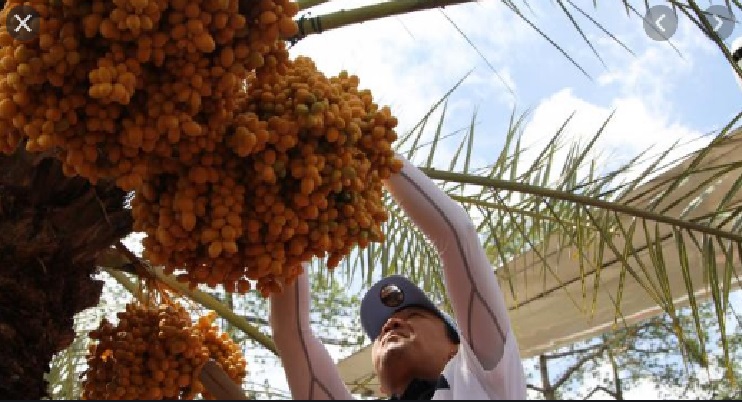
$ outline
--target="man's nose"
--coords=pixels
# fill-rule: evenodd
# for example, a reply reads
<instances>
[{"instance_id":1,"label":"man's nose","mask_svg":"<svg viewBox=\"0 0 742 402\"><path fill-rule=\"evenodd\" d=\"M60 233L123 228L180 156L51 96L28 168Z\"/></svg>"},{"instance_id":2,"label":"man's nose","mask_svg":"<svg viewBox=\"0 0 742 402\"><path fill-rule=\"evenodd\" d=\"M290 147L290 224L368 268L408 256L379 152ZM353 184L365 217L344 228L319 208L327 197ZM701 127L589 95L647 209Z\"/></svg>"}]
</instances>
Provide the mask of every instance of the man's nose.
<instances>
[{"instance_id":1,"label":"man's nose","mask_svg":"<svg viewBox=\"0 0 742 402\"><path fill-rule=\"evenodd\" d=\"M399 328L401 325L402 321L400 318L394 317L390 317L385 323L382 329L381 333L384 334L389 331L395 329Z\"/></svg>"}]
</instances>

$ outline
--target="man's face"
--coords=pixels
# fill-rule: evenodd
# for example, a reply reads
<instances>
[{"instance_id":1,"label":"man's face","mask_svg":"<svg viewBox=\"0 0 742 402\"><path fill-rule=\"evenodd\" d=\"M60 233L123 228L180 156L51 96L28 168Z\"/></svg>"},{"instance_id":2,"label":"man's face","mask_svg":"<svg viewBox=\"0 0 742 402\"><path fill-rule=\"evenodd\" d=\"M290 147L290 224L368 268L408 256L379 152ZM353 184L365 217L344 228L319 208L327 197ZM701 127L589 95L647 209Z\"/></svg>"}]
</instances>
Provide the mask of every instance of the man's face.
<instances>
[{"instance_id":1,"label":"man's face","mask_svg":"<svg viewBox=\"0 0 742 402\"><path fill-rule=\"evenodd\" d=\"M393 314L383 327L379 335L374 341L372 348L372 359L375 370L379 376L382 383L389 381L396 382L395 377L416 376L425 371L432 365L442 364L441 369L450 356L455 347L448 337L444 321L434 313L426 309L415 307L409 307Z\"/></svg>"}]
</instances>

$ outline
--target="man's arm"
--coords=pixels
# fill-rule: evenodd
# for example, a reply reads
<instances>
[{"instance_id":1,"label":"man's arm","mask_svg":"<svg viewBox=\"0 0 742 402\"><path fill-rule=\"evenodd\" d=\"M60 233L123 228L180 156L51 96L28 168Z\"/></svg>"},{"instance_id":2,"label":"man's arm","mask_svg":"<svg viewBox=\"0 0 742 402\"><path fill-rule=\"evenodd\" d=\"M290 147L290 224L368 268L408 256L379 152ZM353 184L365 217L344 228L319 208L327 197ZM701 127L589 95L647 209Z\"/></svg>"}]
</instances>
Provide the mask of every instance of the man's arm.
<instances>
[{"instance_id":1,"label":"man's arm","mask_svg":"<svg viewBox=\"0 0 742 402\"><path fill-rule=\"evenodd\" d=\"M476 229L467 213L421 171L404 158L398 155L404 162L401 172L385 181L385 186L400 206L432 243L438 252L442 263L446 288L452 304L461 335L470 346L485 370L492 370L502 358L506 340L515 340L508 336L510 323L503 297L492 268L478 237Z\"/></svg>"},{"instance_id":2,"label":"man's arm","mask_svg":"<svg viewBox=\"0 0 742 402\"><path fill-rule=\"evenodd\" d=\"M282 293L270 295L270 319L274 340L282 362L293 399L314 400L335 399L348 400L353 398L341 379L337 368L327 350L317 337L313 333L310 326L310 305L308 276L306 272L297 277L292 285L285 287Z\"/></svg>"}]
</instances>

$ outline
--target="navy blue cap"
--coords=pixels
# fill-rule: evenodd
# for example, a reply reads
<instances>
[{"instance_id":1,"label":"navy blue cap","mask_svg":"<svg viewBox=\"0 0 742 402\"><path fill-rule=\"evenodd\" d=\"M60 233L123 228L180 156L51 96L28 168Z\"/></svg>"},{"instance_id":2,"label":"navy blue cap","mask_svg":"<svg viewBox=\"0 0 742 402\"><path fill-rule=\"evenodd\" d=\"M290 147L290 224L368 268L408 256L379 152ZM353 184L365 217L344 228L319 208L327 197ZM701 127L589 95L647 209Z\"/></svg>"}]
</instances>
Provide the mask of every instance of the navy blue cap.
<instances>
[{"instance_id":1,"label":"navy blue cap","mask_svg":"<svg viewBox=\"0 0 742 402\"><path fill-rule=\"evenodd\" d=\"M421 307L434 313L442 319L447 326L449 338L459 344L459 336L455 322L449 315L437 308L421 289L405 277L398 275L393 275L384 278L375 283L363 297L360 314L362 327L372 342L379 335L383 326L394 313L408 307Z\"/></svg>"}]
</instances>

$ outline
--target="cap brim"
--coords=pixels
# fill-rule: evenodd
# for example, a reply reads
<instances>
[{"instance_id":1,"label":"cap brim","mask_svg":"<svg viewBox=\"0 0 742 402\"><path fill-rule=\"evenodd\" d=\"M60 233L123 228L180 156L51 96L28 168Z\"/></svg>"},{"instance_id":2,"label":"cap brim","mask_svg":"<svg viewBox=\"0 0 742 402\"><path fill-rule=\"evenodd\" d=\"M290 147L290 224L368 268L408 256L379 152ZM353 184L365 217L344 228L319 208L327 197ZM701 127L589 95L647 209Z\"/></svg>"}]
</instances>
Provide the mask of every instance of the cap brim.
<instances>
[{"instance_id":1,"label":"cap brim","mask_svg":"<svg viewBox=\"0 0 742 402\"><path fill-rule=\"evenodd\" d=\"M413 283L403 276L395 275L383 278L372 286L362 299L360 315L362 327L371 340L375 340L381 331L382 327L393 314L402 309L412 306L417 306L425 308L439 314L439 311L429 298ZM385 286L390 284L394 284L402 291L404 298L401 304L393 307L386 306L382 301L381 295L381 291Z\"/></svg>"}]
</instances>

